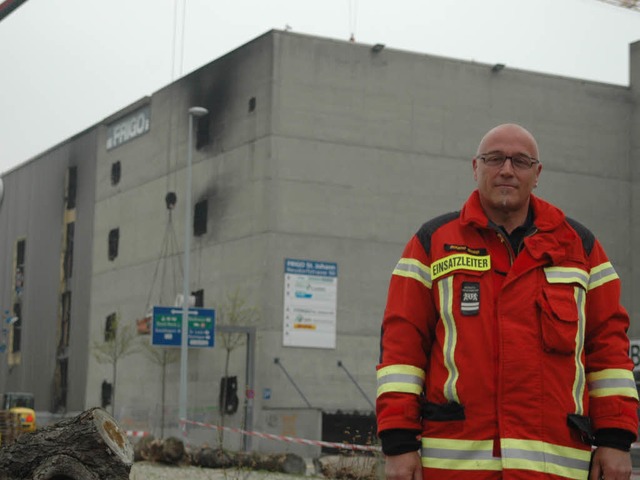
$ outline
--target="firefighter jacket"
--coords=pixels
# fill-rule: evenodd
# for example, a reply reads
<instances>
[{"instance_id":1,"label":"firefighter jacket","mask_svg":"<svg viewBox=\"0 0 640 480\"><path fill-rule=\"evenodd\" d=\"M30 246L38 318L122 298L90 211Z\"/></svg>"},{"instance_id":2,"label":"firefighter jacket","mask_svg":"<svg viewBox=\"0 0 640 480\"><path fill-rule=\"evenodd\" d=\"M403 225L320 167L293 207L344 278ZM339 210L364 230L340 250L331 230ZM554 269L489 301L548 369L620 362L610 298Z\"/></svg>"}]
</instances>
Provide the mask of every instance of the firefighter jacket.
<instances>
[{"instance_id":1,"label":"firefighter jacket","mask_svg":"<svg viewBox=\"0 0 640 480\"><path fill-rule=\"evenodd\" d=\"M599 242L585 227L566 217L558 208L532 195L530 202L534 222L516 256L502 230L489 222L480 205L479 193L475 190L459 212L444 215L424 224L408 243L392 274L383 322L380 363L377 368L377 420L384 451L391 453L394 445L385 445L385 432L411 433L420 442L424 479L587 479L591 448L589 441L591 431L617 429L634 441L637 430L637 393L628 352L628 315L619 303L620 280Z\"/></svg>"}]
</instances>

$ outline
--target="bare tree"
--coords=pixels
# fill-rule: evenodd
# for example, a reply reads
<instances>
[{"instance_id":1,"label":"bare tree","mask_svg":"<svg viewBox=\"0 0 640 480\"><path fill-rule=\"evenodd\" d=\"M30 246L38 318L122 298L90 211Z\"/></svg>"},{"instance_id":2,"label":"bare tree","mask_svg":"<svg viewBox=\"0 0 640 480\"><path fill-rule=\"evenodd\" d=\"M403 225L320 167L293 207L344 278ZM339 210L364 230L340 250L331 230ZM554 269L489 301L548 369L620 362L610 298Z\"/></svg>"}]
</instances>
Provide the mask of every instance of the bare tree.
<instances>
[{"instance_id":1,"label":"bare tree","mask_svg":"<svg viewBox=\"0 0 640 480\"><path fill-rule=\"evenodd\" d=\"M242 326L246 327L255 325L259 319L259 310L254 306L249 305L246 296L239 287L236 290L227 294L225 301L219 310L217 322L219 325L236 326ZM224 375L225 381L222 386L220 410L220 426L224 427L226 411L228 407L227 402L227 393L229 373L230 358L232 351L245 345L246 341L246 334L242 333L218 333L222 346L225 350ZM220 446L223 448L224 435L224 429L218 429Z\"/></svg>"},{"instance_id":2,"label":"bare tree","mask_svg":"<svg viewBox=\"0 0 640 480\"><path fill-rule=\"evenodd\" d=\"M160 418L161 429L160 438L164 438L165 412L165 401L166 397L165 393L166 387L166 371L167 365L175 363L179 360L180 354L180 350L176 349L171 349L155 346L148 343L143 343L143 352L146 357L155 364L160 366L162 370L161 383L161 420Z\"/></svg>"},{"instance_id":3,"label":"bare tree","mask_svg":"<svg viewBox=\"0 0 640 480\"><path fill-rule=\"evenodd\" d=\"M105 337L103 341L93 340L92 353L99 364L110 364L112 367L112 384L111 415L114 416L115 404L115 397L117 377L117 366L119 361L123 358L139 351L139 343L134 329L132 325L126 325L120 326L118 317L109 330L105 332Z\"/></svg>"}]
</instances>

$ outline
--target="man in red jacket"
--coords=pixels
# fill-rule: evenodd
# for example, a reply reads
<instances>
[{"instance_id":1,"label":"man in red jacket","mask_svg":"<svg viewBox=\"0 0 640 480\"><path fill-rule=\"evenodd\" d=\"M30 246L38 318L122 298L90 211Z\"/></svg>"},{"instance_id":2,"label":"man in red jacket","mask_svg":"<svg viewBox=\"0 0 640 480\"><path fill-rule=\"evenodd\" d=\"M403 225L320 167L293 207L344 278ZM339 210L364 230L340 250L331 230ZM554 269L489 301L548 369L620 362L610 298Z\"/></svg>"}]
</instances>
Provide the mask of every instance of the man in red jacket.
<instances>
[{"instance_id":1,"label":"man in red jacket","mask_svg":"<svg viewBox=\"0 0 640 480\"><path fill-rule=\"evenodd\" d=\"M425 223L409 241L391 277L382 330L377 399L378 432L386 458L386 475L389 480L458 479L470 480L503 479L523 480L552 479L628 480L631 474L630 445L636 438L638 397L628 353L628 315L619 303L620 281L598 240L584 227L554 206L532 194L542 169L534 137L520 125L505 124L490 130L481 141L472 165L477 187L459 212L443 215Z\"/></svg>"}]
</instances>

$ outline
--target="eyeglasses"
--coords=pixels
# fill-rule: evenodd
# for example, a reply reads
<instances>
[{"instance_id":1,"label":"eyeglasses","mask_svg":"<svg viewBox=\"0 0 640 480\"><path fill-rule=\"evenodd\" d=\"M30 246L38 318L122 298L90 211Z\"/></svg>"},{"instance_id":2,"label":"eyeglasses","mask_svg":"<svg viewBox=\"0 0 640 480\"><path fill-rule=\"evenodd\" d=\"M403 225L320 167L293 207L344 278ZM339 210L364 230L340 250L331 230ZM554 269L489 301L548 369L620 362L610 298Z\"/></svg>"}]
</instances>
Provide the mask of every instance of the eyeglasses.
<instances>
[{"instance_id":1,"label":"eyeglasses","mask_svg":"<svg viewBox=\"0 0 640 480\"><path fill-rule=\"evenodd\" d=\"M502 167L505 163L509 158L514 169L525 170L532 168L536 164L540 163L538 160L522 153L510 156L497 152L495 153L485 153L478 156L487 166L494 167Z\"/></svg>"}]
</instances>

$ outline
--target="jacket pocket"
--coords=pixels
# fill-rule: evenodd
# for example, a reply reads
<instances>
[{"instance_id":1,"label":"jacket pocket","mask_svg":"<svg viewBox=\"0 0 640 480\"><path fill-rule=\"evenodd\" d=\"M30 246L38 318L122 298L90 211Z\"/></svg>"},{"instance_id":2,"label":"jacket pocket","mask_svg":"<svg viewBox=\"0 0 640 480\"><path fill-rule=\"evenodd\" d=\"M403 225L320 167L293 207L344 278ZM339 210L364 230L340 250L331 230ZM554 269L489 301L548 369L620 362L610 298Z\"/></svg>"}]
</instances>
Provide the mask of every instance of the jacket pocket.
<instances>
[{"instance_id":1,"label":"jacket pocket","mask_svg":"<svg viewBox=\"0 0 640 480\"><path fill-rule=\"evenodd\" d=\"M594 441L594 436L590 418L586 416L575 414L567 414L567 425L576 433L580 440L582 442L588 445L592 445Z\"/></svg>"},{"instance_id":2,"label":"jacket pocket","mask_svg":"<svg viewBox=\"0 0 640 480\"><path fill-rule=\"evenodd\" d=\"M422 417L427 420L442 422L449 421L462 420L466 419L465 415L464 406L456 402L450 402L443 404L439 404L428 402L422 404Z\"/></svg>"},{"instance_id":3,"label":"jacket pocket","mask_svg":"<svg viewBox=\"0 0 640 480\"><path fill-rule=\"evenodd\" d=\"M574 295L574 285L559 285L545 285L537 302L540 309L540 317L543 349L548 353L564 355L570 355L575 353L579 319L578 309Z\"/></svg>"}]
</instances>

